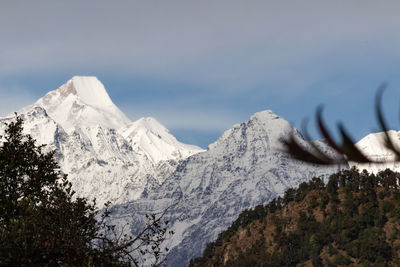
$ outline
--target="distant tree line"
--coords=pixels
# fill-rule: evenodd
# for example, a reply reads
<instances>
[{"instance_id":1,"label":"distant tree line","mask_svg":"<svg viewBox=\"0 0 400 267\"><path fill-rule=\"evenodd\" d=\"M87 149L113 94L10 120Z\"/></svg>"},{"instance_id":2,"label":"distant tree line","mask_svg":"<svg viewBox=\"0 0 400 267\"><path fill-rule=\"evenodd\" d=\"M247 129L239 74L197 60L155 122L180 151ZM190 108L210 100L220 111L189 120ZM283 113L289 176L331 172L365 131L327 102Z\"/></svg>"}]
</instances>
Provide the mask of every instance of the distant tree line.
<instances>
[{"instance_id":1,"label":"distant tree line","mask_svg":"<svg viewBox=\"0 0 400 267\"><path fill-rule=\"evenodd\" d=\"M330 176L326 184L319 178L314 178L308 182L301 183L298 188L289 188L282 197L275 198L266 205L260 205L252 209L243 211L227 230L218 235L217 240L208 244L201 257L192 260L189 266L292 266L309 263L315 266L346 266L352 264L366 266L400 266L400 174L388 169L377 174L373 174L353 168L349 170L344 170ZM251 248L241 253L239 257L233 258L224 263L224 257L220 254L224 246L233 240L239 229L247 229L249 234L254 232L249 230L256 222L265 224L272 221L273 237L271 243L266 242L264 234L254 236L255 241ZM285 217L282 212L295 206L304 207L296 210L298 217L293 224L292 218Z\"/></svg>"}]
</instances>

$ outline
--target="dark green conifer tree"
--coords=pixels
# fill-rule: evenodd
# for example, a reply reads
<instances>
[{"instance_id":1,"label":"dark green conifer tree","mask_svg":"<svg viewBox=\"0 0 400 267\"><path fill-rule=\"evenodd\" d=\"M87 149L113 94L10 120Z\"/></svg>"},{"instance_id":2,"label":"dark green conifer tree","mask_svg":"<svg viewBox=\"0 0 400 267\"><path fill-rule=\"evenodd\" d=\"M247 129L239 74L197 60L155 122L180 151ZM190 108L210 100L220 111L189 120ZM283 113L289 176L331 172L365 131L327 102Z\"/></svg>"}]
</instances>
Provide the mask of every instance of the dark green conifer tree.
<instances>
[{"instance_id":1,"label":"dark green conifer tree","mask_svg":"<svg viewBox=\"0 0 400 267\"><path fill-rule=\"evenodd\" d=\"M160 217L149 216L149 222L138 236L134 237L117 233L115 227L105 223L109 214L108 204L100 215L94 202L88 202L86 198L75 197L70 183L67 179L67 175L62 175L54 157L54 152L44 153L43 146L36 145L35 140L28 135L23 134L23 120L17 116L15 121L8 123L0 147L0 266L125 266L141 264L140 259L133 257L133 252L153 256L153 263L157 263L162 257L161 244L168 234L165 221Z\"/></svg>"}]
</instances>

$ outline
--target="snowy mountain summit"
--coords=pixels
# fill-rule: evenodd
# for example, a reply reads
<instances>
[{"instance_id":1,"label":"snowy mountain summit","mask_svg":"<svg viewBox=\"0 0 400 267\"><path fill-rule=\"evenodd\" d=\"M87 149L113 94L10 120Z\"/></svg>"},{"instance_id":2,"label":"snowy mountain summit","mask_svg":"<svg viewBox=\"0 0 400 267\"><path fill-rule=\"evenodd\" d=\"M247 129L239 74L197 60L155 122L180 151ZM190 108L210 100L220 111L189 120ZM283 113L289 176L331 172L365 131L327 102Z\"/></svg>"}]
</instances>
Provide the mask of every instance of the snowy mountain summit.
<instances>
[{"instance_id":1,"label":"snowy mountain summit","mask_svg":"<svg viewBox=\"0 0 400 267\"><path fill-rule=\"evenodd\" d=\"M104 128L118 129L130 123L130 121L113 103L101 82L95 77L75 76L59 88L46 94L43 98L39 99L34 105L41 106L47 111L48 115L63 127L63 129L69 133L78 128L94 127L98 125Z\"/></svg>"},{"instance_id":2,"label":"snowy mountain summit","mask_svg":"<svg viewBox=\"0 0 400 267\"><path fill-rule=\"evenodd\" d=\"M153 188L139 199L132 202L114 206L112 210L113 221L120 225L130 224L134 233L139 230L144 221L145 214L161 212L170 206L166 215L175 233L169 243L169 253L167 257L167 266L187 266L191 258L201 255L207 243L215 240L220 232L228 228L243 210L267 203L274 198L284 193L286 189L297 186L302 182L307 181L314 177L326 176L348 166L321 166L307 164L303 162L295 161L283 152L281 138L287 138L293 132L296 138L306 146L309 146L293 126L270 110L255 113L245 122L235 125L230 129L224 132L216 142L210 145L207 151L195 154L180 162L174 172L159 186ZM335 152L322 142L317 141L314 143L327 153L334 156Z\"/></svg>"},{"instance_id":3,"label":"snowy mountain summit","mask_svg":"<svg viewBox=\"0 0 400 267\"><path fill-rule=\"evenodd\" d=\"M142 118L122 128L118 131L132 146L134 150L145 155L150 160L155 163L167 160L183 159L187 157L203 150L196 146L184 144L180 142L171 134L167 128L166 128L155 119L151 117L145 117L147 118Z\"/></svg>"},{"instance_id":4,"label":"snowy mountain summit","mask_svg":"<svg viewBox=\"0 0 400 267\"><path fill-rule=\"evenodd\" d=\"M132 123L125 115L112 101L102 83L95 77L75 76L57 89L48 93L33 104L17 112L24 118L24 131L32 135L40 144L48 144L48 149L55 149L57 158L63 172L67 173L77 195L92 198L96 197L100 205L105 202L122 203L138 198L145 188L150 188L162 182L169 173L173 171L179 161L204 150L196 146L182 144L162 125L153 118L142 118ZM5 121L13 119L13 115L0 120Z\"/></svg>"}]
</instances>

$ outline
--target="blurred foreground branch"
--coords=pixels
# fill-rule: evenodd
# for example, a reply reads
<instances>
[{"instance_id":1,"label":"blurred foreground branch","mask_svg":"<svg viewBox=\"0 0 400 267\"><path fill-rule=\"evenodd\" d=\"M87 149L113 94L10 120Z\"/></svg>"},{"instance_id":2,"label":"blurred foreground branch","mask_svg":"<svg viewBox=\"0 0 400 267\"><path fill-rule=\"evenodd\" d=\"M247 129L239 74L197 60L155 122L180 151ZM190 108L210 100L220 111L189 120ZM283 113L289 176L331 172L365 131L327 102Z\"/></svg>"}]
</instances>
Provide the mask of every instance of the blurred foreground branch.
<instances>
[{"instance_id":1,"label":"blurred foreground branch","mask_svg":"<svg viewBox=\"0 0 400 267\"><path fill-rule=\"evenodd\" d=\"M383 161L370 159L359 150L345 129L342 123L339 123L337 127L339 131L342 141L339 143L335 141L327 128L322 116L323 107L319 106L316 112L316 119L319 131L327 143L329 147L344 157L347 161L351 161L361 163L383 163ZM311 142L308 142L312 149L308 149L297 140L292 132L291 136L287 139L282 141L285 147L286 152L296 159L306 162L323 165L333 165L342 163L341 159L329 155L323 151ZM388 85L385 83L378 88L375 98L375 111L380 129L384 132L385 136L383 141L386 148L393 152L395 156L394 161L400 161L400 150L395 145L388 132L388 127L382 111L382 104L381 106L383 92ZM307 139L309 140L306 127L304 127L303 131Z\"/></svg>"}]
</instances>

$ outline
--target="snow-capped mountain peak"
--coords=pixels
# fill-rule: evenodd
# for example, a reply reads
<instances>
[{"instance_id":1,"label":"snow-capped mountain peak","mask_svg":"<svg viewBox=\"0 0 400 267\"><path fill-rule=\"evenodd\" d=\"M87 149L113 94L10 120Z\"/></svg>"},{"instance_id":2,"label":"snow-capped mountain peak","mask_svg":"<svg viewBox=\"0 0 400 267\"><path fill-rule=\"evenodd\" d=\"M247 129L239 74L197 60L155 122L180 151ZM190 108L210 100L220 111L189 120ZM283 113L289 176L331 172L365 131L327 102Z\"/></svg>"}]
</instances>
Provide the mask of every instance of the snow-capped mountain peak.
<instances>
[{"instance_id":1,"label":"snow-capped mountain peak","mask_svg":"<svg viewBox=\"0 0 400 267\"><path fill-rule=\"evenodd\" d=\"M43 107L52 118L64 128L67 132L71 133L76 129L99 125L100 126L106 128L118 129L130 123L130 121L113 103L103 85L96 77L76 76L57 89L48 93L42 98L37 101L34 105Z\"/></svg>"},{"instance_id":2,"label":"snow-capped mountain peak","mask_svg":"<svg viewBox=\"0 0 400 267\"><path fill-rule=\"evenodd\" d=\"M83 102L94 107L98 107L101 108L115 106L108 94L103 84L94 76L74 76L71 80L67 82L72 84L76 94L78 95Z\"/></svg>"},{"instance_id":3,"label":"snow-capped mountain peak","mask_svg":"<svg viewBox=\"0 0 400 267\"><path fill-rule=\"evenodd\" d=\"M154 118L152 117L143 117L132 123L127 127L126 128L121 130L121 134L126 138L130 136L135 134L139 129L144 129L148 132L150 132L156 134L165 133L169 133L169 131L160 123Z\"/></svg>"},{"instance_id":4,"label":"snow-capped mountain peak","mask_svg":"<svg viewBox=\"0 0 400 267\"><path fill-rule=\"evenodd\" d=\"M182 159L199 152L204 151L197 146L184 144L178 141L170 132L170 131L161 124L155 119L151 117L144 117L119 130L119 133L131 144L135 151L143 152L154 164L164 160L178 159Z\"/></svg>"},{"instance_id":5,"label":"snow-capped mountain peak","mask_svg":"<svg viewBox=\"0 0 400 267\"><path fill-rule=\"evenodd\" d=\"M221 147L221 143L228 142L225 140L232 138L237 139L241 139L247 133L247 129L251 128L255 136L262 136L266 135L273 140L278 140L283 136L288 136L290 132L294 129L288 122L279 116L274 113L270 110L266 110L255 113L251 116L248 121L239 124L235 124L234 126L223 133L219 139L215 142L209 145L208 150L213 149L216 147ZM275 149L283 149L281 142L275 142L270 145Z\"/></svg>"},{"instance_id":6,"label":"snow-capped mountain peak","mask_svg":"<svg viewBox=\"0 0 400 267\"><path fill-rule=\"evenodd\" d=\"M350 165L355 166L361 170L365 169L371 172L376 173L387 168L391 169L394 171L400 171L400 162L395 162L395 154L385 146L385 133L383 132L369 134L358 142L357 141L356 146L368 157L373 160L379 161L383 161L386 163L370 163L364 164L351 162ZM390 130L388 133L394 144L398 149L400 146L400 131Z\"/></svg>"}]
</instances>

